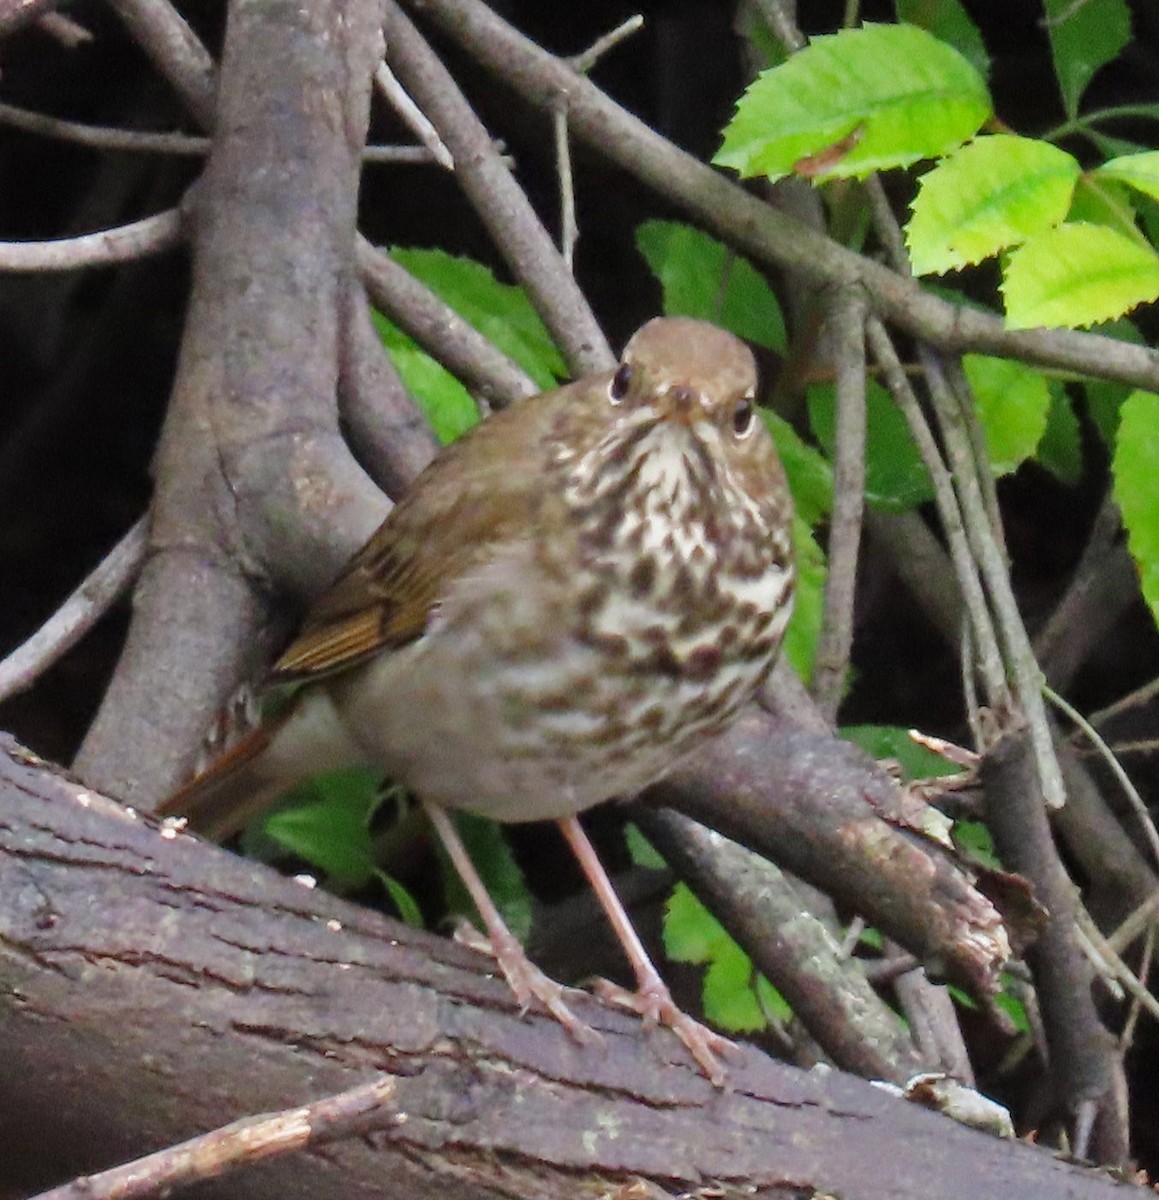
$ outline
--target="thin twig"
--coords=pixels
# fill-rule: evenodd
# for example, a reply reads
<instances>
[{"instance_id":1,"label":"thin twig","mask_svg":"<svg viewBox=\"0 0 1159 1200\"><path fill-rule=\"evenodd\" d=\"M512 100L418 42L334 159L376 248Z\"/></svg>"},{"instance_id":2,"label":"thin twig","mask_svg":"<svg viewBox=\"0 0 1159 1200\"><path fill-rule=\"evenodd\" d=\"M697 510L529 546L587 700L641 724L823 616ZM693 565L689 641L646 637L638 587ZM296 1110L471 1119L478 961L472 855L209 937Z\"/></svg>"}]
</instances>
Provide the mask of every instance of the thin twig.
<instances>
[{"instance_id":1,"label":"thin twig","mask_svg":"<svg viewBox=\"0 0 1159 1200\"><path fill-rule=\"evenodd\" d=\"M1132 995L1131 1003L1119 1037L1119 1044L1124 1054L1133 1044L1135 1031L1140 1013L1143 1011L1144 1005L1138 997ZM1142 986L1149 992L1147 982L1154 955L1156 932L1154 925L1148 928L1145 936L1137 976Z\"/></svg>"},{"instance_id":2,"label":"thin twig","mask_svg":"<svg viewBox=\"0 0 1159 1200\"><path fill-rule=\"evenodd\" d=\"M1086 718L1065 699L1044 683L1042 691L1045 698L1068 717L1084 734L1104 760L1121 787L1142 827L1156 864L1159 864L1159 834L1143 799L1116 757L1100 734Z\"/></svg>"},{"instance_id":3,"label":"thin twig","mask_svg":"<svg viewBox=\"0 0 1159 1200\"><path fill-rule=\"evenodd\" d=\"M796 22L793 4L788 0L755 0L759 10L772 32L791 53L803 48L807 41Z\"/></svg>"},{"instance_id":4,"label":"thin twig","mask_svg":"<svg viewBox=\"0 0 1159 1200\"><path fill-rule=\"evenodd\" d=\"M36 23L41 32L53 38L66 49L74 50L93 41L95 36L91 31L72 18L60 12L48 12L38 18Z\"/></svg>"},{"instance_id":5,"label":"thin twig","mask_svg":"<svg viewBox=\"0 0 1159 1200\"><path fill-rule=\"evenodd\" d=\"M306 1105L270 1114L244 1118L216 1130L109 1170L78 1178L65 1185L41 1193L35 1200L130 1200L165 1195L173 1188L215 1178L241 1167L361 1132L373 1121L377 1123L400 1117L389 1108L398 1087L394 1076L383 1075L372 1081Z\"/></svg>"},{"instance_id":6,"label":"thin twig","mask_svg":"<svg viewBox=\"0 0 1159 1200\"><path fill-rule=\"evenodd\" d=\"M198 156L207 153L210 143L208 138L176 132L138 131L95 126L53 117L5 103L0 103L0 123L27 132L71 142L92 148L106 150Z\"/></svg>"},{"instance_id":7,"label":"thin twig","mask_svg":"<svg viewBox=\"0 0 1159 1200\"><path fill-rule=\"evenodd\" d=\"M60 119L5 103L0 103L0 123L26 132L67 141L99 150L191 156L203 156L208 153L211 143L209 138L177 132L131 130L97 126ZM423 163L433 161L433 154L422 145L367 145L362 154L364 163Z\"/></svg>"},{"instance_id":8,"label":"thin twig","mask_svg":"<svg viewBox=\"0 0 1159 1200\"><path fill-rule=\"evenodd\" d=\"M640 30L644 24L644 17L640 14L634 14L608 33L601 36L586 50L570 57L567 61L580 75L586 75L602 57Z\"/></svg>"},{"instance_id":9,"label":"thin twig","mask_svg":"<svg viewBox=\"0 0 1159 1200\"><path fill-rule=\"evenodd\" d=\"M457 165L455 176L487 228L511 271L527 290L528 294L576 376L604 370L615 360L583 294L522 190L497 154L491 138L449 72L394 1L387 0L384 21L389 61L453 154Z\"/></svg>"},{"instance_id":10,"label":"thin twig","mask_svg":"<svg viewBox=\"0 0 1159 1200\"><path fill-rule=\"evenodd\" d=\"M33 242L0 242L0 272L29 272L74 270L79 268L111 265L141 258L173 248L182 241L183 221L181 210L175 208L122 226L74 237Z\"/></svg>"},{"instance_id":11,"label":"thin twig","mask_svg":"<svg viewBox=\"0 0 1159 1200\"><path fill-rule=\"evenodd\" d=\"M1065 789L1042 694L1045 683L1018 608L1003 551L991 525L979 477L990 468L988 462L979 463L974 453L976 442L968 432L968 423L975 418L972 405L960 404L952 391L937 355L922 349L921 353L935 416L946 451L970 549L982 573L1002 650L1005 667L1020 709L1027 723L1041 779L1043 799L1052 810L1065 804Z\"/></svg>"},{"instance_id":12,"label":"thin twig","mask_svg":"<svg viewBox=\"0 0 1159 1200\"><path fill-rule=\"evenodd\" d=\"M167 0L109 0L109 4L164 78L169 80L203 131L213 128L216 88L215 65L209 53L185 20Z\"/></svg>"},{"instance_id":13,"label":"thin twig","mask_svg":"<svg viewBox=\"0 0 1159 1200\"><path fill-rule=\"evenodd\" d=\"M374 305L407 333L448 370L460 378L471 391L498 408L518 398L536 394L540 389L526 373L428 288L387 255L359 236L356 245L357 266Z\"/></svg>"},{"instance_id":14,"label":"thin twig","mask_svg":"<svg viewBox=\"0 0 1159 1200\"><path fill-rule=\"evenodd\" d=\"M147 518L141 518L79 587L37 632L0 661L0 702L28 687L86 634L103 616L134 579L144 560L147 534Z\"/></svg>"},{"instance_id":15,"label":"thin twig","mask_svg":"<svg viewBox=\"0 0 1159 1200\"><path fill-rule=\"evenodd\" d=\"M374 74L375 86L428 151L438 164L451 171L455 169L454 158L432 124L399 82L385 61L379 63Z\"/></svg>"},{"instance_id":16,"label":"thin twig","mask_svg":"<svg viewBox=\"0 0 1159 1200\"><path fill-rule=\"evenodd\" d=\"M834 497L830 528L822 626L817 649L812 690L819 707L830 722L835 722L842 697L852 649L857 568L864 510L866 419L865 323L867 304L859 288L840 289L833 297L830 326L834 343L834 365L836 377L836 439L833 487Z\"/></svg>"},{"instance_id":17,"label":"thin twig","mask_svg":"<svg viewBox=\"0 0 1159 1200\"><path fill-rule=\"evenodd\" d=\"M574 274L574 253L579 234L576 212L574 184L566 110L562 105L553 112L552 118L560 196L560 236L561 254L568 269Z\"/></svg>"},{"instance_id":18,"label":"thin twig","mask_svg":"<svg viewBox=\"0 0 1159 1200\"><path fill-rule=\"evenodd\" d=\"M972 558L951 476L888 332L877 317L871 316L867 321L866 328L869 345L881 368L883 379L905 416L919 453L930 474L935 492L935 500L969 618L979 666L991 704L1008 703L1009 697L1001 655L976 564Z\"/></svg>"}]
</instances>

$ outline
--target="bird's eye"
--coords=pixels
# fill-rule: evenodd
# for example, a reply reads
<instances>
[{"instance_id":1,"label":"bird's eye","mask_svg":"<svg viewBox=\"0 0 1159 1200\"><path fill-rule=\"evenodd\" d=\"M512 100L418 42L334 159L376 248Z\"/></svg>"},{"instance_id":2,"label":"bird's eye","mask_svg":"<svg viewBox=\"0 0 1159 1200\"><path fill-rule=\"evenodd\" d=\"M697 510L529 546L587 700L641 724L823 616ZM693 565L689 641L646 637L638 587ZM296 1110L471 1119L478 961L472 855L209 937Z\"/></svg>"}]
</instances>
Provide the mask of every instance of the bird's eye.
<instances>
[{"instance_id":1,"label":"bird's eye","mask_svg":"<svg viewBox=\"0 0 1159 1200\"><path fill-rule=\"evenodd\" d=\"M735 435L739 438L746 438L751 432L754 427L755 415L755 409L753 399L747 396L739 400L733 412L732 422Z\"/></svg>"},{"instance_id":2,"label":"bird's eye","mask_svg":"<svg viewBox=\"0 0 1159 1200\"><path fill-rule=\"evenodd\" d=\"M620 403L627 393L632 381L633 371L630 364L625 363L619 366L608 387L608 394L610 401L614 404Z\"/></svg>"}]
</instances>

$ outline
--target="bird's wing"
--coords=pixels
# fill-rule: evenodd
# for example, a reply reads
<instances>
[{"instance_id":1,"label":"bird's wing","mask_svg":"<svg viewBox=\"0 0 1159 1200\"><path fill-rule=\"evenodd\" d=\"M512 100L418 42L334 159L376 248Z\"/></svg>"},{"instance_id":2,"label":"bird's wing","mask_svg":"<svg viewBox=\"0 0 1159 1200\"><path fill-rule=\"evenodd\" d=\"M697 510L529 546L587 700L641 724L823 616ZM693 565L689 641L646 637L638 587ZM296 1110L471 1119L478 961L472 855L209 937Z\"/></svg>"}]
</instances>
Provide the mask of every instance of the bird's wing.
<instances>
[{"instance_id":1,"label":"bird's wing","mask_svg":"<svg viewBox=\"0 0 1159 1200\"><path fill-rule=\"evenodd\" d=\"M543 487L544 437L559 409L557 402L571 387L521 402L497 414L441 453L334 583L311 608L298 635L273 668L270 683L290 682L344 670L385 648L399 647L421 636L450 584L484 563L536 519L527 510Z\"/></svg>"}]
</instances>

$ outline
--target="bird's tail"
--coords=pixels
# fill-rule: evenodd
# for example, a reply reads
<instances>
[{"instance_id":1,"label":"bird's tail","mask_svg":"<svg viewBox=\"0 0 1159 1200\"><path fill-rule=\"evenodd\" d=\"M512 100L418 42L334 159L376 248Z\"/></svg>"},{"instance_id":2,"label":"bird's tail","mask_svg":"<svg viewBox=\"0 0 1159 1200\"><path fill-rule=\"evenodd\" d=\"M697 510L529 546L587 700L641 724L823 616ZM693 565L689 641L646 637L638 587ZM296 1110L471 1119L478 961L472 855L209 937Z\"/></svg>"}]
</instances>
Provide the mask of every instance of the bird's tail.
<instances>
[{"instance_id":1,"label":"bird's tail","mask_svg":"<svg viewBox=\"0 0 1159 1200\"><path fill-rule=\"evenodd\" d=\"M190 828L213 840L224 841L272 806L281 794L297 781L271 760L270 749L291 720L292 708L256 728L229 749L210 762L206 768L166 800L157 811L163 816L187 817Z\"/></svg>"}]
</instances>

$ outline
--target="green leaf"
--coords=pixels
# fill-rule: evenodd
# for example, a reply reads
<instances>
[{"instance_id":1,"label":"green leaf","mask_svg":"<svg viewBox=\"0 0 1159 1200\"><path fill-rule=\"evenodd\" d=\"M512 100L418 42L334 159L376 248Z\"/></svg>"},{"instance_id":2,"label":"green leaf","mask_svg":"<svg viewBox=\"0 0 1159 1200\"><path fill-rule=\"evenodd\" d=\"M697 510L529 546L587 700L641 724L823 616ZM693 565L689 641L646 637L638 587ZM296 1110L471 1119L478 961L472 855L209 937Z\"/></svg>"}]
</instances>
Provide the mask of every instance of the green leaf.
<instances>
[{"instance_id":1,"label":"green leaf","mask_svg":"<svg viewBox=\"0 0 1159 1200\"><path fill-rule=\"evenodd\" d=\"M980 821L959 820L954 823L953 830L954 841L977 862L992 869L1002 869L996 854L992 836L987 826Z\"/></svg>"},{"instance_id":2,"label":"green leaf","mask_svg":"<svg viewBox=\"0 0 1159 1200\"><path fill-rule=\"evenodd\" d=\"M884 725L855 725L841 727L839 731L842 737L858 746L875 759L892 759L899 763L907 780L936 777L960 773L962 768L914 740L905 727Z\"/></svg>"},{"instance_id":3,"label":"green leaf","mask_svg":"<svg viewBox=\"0 0 1159 1200\"><path fill-rule=\"evenodd\" d=\"M985 431L990 462L995 475L1011 474L1026 459L1033 455L1045 431L1050 403L1050 393L1046 379L1040 372L1016 361L968 353L963 358L963 367L974 395L978 417Z\"/></svg>"},{"instance_id":4,"label":"green leaf","mask_svg":"<svg viewBox=\"0 0 1159 1200\"><path fill-rule=\"evenodd\" d=\"M674 961L707 966L703 987L703 1000L706 1015L716 1024L732 1032L754 1032L765 1028L767 1021L753 987L761 987L761 996L771 1012L789 1013L780 995L756 974L749 958L685 884L677 884L666 905L663 934L666 955Z\"/></svg>"},{"instance_id":5,"label":"green leaf","mask_svg":"<svg viewBox=\"0 0 1159 1200\"><path fill-rule=\"evenodd\" d=\"M512 933L522 942L530 931L532 917L530 897L523 876L505 839L500 824L490 819L463 812L455 812L453 818L473 864ZM475 907L457 873L440 848L444 869L444 883L447 905L452 912L474 914Z\"/></svg>"},{"instance_id":6,"label":"green leaf","mask_svg":"<svg viewBox=\"0 0 1159 1200\"><path fill-rule=\"evenodd\" d=\"M1083 0L1082 4L1071 0L1044 0L1045 23L1050 41L1055 71L1067 116L1077 116L1079 102L1089 82L1100 68L1118 56L1131 38L1130 12L1126 0Z\"/></svg>"},{"instance_id":7,"label":"green leaf","mask_svg":"<svg viewBox=\"0 0 1159 1200\"><path fill-rule=\"evenodd\" d=\"M737 944L730 939L719 947L704 976L702 997L706 1016L716 1025L732 1033L747 1033L758 1032L766 1027L767 1021L758 1001L754 988L756 980L751 960Z\"/></svg>"},{"instance_id":8,"label":"green leaf","mask_svg":"<svg viewBox=\"0 0 1159 1200\"><path fill-rule=\"evenodd\" d=\"M716 239L686 224L655 220L644 223L636 231L636 245L663 287L664 312L711 321L756 344L784 353L788 344L780 304L766 281L749 263Z\"/></svg>"},{"instance_id":9,"label":"green leaf","mask_svg":"<svg viewBox=\"0 0 1159 1200\"><path fill-rule=\"evenodd\" d=\"M797 579L796 594L793 613L785 633L783 651L789 663L803 680L808 680L811 675L821 624L824 585L826 576L826 559L823 551L814 538L811 530L798 514L794 520L794 539L796 551Z\"/></svg>"},{"instance_id":10,"label":"green leaf","mask_svg":"<svg viewBox=\"0 0 1159 1200\"><path fill-rule=\"evenodd\" d=\"M424 928L424 923L421 911L417 902L409 891L395 877L380 869L375 869L375 875L387 892L395 906L403 922L415 928Z\"/></svg>"},{"instance_id":11,"label":"green leaf","mask_svg":"<svg viewBox=\"0 0 1159 1200\"><path fill-rule=\"evenodd\" d=\"M424 351L408 336L376 311L373 316L384 345L406 387L426 416L436 436L443 445L453 441L479 420L477 405L467 390L455 377Z\"/></svg>"},{"instance_id":12,"label":"green leaf","mask_svg":"<svg viewBox=\"0 0 1159 1200\"><path fill-rule=\"evenodd\" d=\"M265 819L264 832L286 850L298 856L325 873L328 883L337 890L354 890L365 886L375 874L373 845L369 830L369 821L379 802L379 777L361 767L322 774L295 789L294 795L304 801L278 810Z\"/></svg>"},{"instance_id":13,"label":"green leaf","mask_svg":"<svg viewBox=\"0 0 1159 1200\"><path fill-rule=\"evenodd\" d=\"M1114 497L1120 508L1131 554L1138 567L1142 592L1155 620L1159 623L1159 488L1155 485L1159 476L1159 395L1138 390L1131 393L1122 406L1120 426L1112 463Z\"/></svg>"},{"instance_id":14,"label":"green leaf","mask_svg":"<svg viewBox=\"0 0 1159 1200\"><path fill-rule=\"evenodd\" d=\"M1136 228L1136 212L1129 189L1120 182L1094 174L1088 173L1082 175L1075 189L1070 209L1065 219L1071 223L1086 222L1110 226L1130 235Z\"/></svg>"},{"instance_id":15,"label":"green leaf","mask_svg":"<svg viewBox=\"0 0 1159 1200\"><path fill-rule=\"evenodd\" d=\"M1108 227L1084 223L1066 224L1035 237L1011 252L1001 288L1004 293L1008 328L1017 329L1039 326L1083 327L1116 318L1141 303L1159 298L1159 258L1152 249Z\"/></svg>"},{"instance_id":16,"label":"green leaf","mask_svg":"<svg viewBox=\"0 0 1159 1200\"><path fill-rule=\"evenodd\" d=\"M1037 447L1036 460L1048 470L1061 482L1068 485L1078 484L1085 466L1081 427L1069 397L1060 384L1051 381L1051 403L1047 418L1046 430Z\"/></svg>"},{"instance_id":17,"label":"green leaf","mask_svg":"<svg viewBox=\"0 0 1159 1200\"><path fill-rule=\"evenodd\" d=\"M667 864L636 824L630 822L624 826L625 838L630 857L634 865L651 869L665 870Z\"/></svg>"},{"instance_id":18,"label":"green leaf","mask_svg":"<svg viewBox=\"0 0 1159 1200\"><path fill-rule=\"evenodd\" d=\"M759 411L775 441L780 459L785 468L798 516L810 527L820 522L832 510L833 488L832 468L822 454L813 447L805 443L789 423L769 410L761 409Z\"/></svg>"},{"instance_id":19,"label":"green leaf","mask_svg":"<svg viewBox=\"0 0 1159 1200\"><path fill-rule=\"evenodd\" d=\"M1083 387L1087 401L1087 413L1108 448L1113 448L1117 440L1122 406L1129 394L1131 389L1125 385L1105 380L1091 379L1084 381Z\"/></svg>"},{"instance_id":20,"label":"green leaf","mask_svg":"<svg viewBox=\"0 0 1159 1200\"><path fill-rule=\"evenodd\" d=\"M933 494L932 482L914 444L905 418L886 389L875 380L868 379L866 394L867 431L866 452L866 499L870 504L887 511L902 511L913 508L931 498ZM820 384L808 388L807 401L811 427L818 441L830 457L834 454L836 437L835 392L832 384Z\"/></svg>"},{"instance_id":21,"label":"green leaf","mask_svg":"<svg viewBox=\"0 0 1159 1200\"><path fill-rule=\"evenodd\" d=\"M989 77L990 59L980 32L959 0L895 0L898 20L923 28L941 41L953 46L968 60L983 79Z\"/></svg>"},{"instance_id":22,"label":"green leaf","mask_svg":"<svg viewBox=\"0 0 1159 1200\"><path fill-rule=\"evenodd\" d=\"M980 136L923 175L905 234L915 274L941 273L976 263L1061 222L1066 216L1082 168L1071 155L1043 141L1010 135Z\"/></svg>"},{"instance_id":23,"label":"green leaf","mask_svg":"<svg viewBox=\"0 0 1159 1200\"><path fill-rule=\"evenodd\" d=\"M392 258L427 286L502 351L516 361L545 391L567 375L566 366L551 337L522 288L500 283L486 266L468 258L454 256L437 249L397 248L391 251Z\"/></svg>"},{"instance_id":24,"label":"green leaf","mask_svg":"<svg viewBox=\"0 0 1159 1200\"><path fill-rule=\"evenodd\" d=\"M714 161L746 176L765 175L774 181L797 171L815 178L863 177L876 170L905 166L921 158L940 156L972 136L991 114L991 103L983 78L960 53L914 25L868 25L814 38L809 45L784 63L762 73L741 98ZM807 173L800 168L802 158L831 156L822 169L816 162Z\"/></svg>"},{"instance_id":25,"label":"green leaf","mask_svg":"<svg viewBox=\"0 0 1159 1200\"><path fill-rule=\"evenodd\" d=\"M1143 153L1131 154L1114 158L1097 168L1093 173L1095 178L1119 181L1159 201L1159 151L1148 151Z\"/></svg>"}]
</instances>

